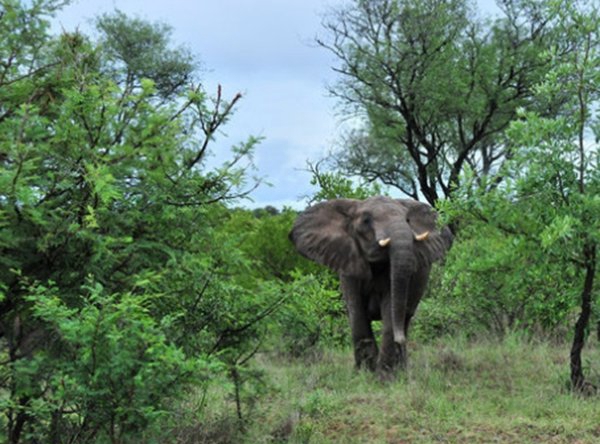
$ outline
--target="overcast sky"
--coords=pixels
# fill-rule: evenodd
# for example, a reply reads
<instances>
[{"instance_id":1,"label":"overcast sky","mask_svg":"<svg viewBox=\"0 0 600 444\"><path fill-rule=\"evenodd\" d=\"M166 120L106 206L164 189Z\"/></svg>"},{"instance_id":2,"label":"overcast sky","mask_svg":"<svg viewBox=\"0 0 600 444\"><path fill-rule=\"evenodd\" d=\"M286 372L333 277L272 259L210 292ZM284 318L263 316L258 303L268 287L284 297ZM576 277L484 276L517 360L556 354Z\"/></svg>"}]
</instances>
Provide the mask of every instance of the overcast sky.
<instances>
[{"instance_id":1,"label":"overcast sky","mask_svg":"<svg viewBox=\"0 0 600 444\"><path fill-rule=\"evenodd\" d=\"M342 4L343 0L108 0L76 0L57 14L56 23L69 32L77 28L87 32L91 29L90 20L99 14L119 9L129 15L166 23L173 27L173 40L178 45L186 45L204 64L203 80L208 92L215 92L218 84L222 84L224 96L231 98L239 91L243 94L236 113L223 130L228 134L220 136L212 146L216 158L224 158L230 147L252 135L265 137L256 150L255 161L259 171L273 186L262 186L252 194L253 201L243 204L251 207L271 205L280 208L285 205L301 208L305 205L301 198L311 192L310 175L304 171L307 159L315 161L321 158L333 147L341 132L341 118L335 112L335 100L328 96L325 85L334 83L336 77L331 68L335 62L330 53L314 45L315 37L323 32L321 25L322 16L329 8ZM493 0L479 0L483 4L491 4Z\"/></svg>"}]
</instances>

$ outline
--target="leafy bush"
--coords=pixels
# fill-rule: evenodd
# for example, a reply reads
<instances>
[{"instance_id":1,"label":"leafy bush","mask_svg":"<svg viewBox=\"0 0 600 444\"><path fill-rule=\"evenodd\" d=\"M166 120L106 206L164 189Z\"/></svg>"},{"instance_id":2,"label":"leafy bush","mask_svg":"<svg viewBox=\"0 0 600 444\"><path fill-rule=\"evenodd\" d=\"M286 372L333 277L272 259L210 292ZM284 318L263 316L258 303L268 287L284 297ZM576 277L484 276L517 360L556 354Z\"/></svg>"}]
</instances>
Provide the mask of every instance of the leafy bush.
<instances>
[{"instance_id":1,"label":"leafy bush","mask_svg":"<svg viewBox=\"0 0 600 444\"><path fill-rule=\"evenodd\" d=\"M571 350L571 384L574 389L585 393L590 389L584 378L581 356L598 292L595 280L598 268L598 248L600 244L600 159L597 141L600 135L599 117L597 112L600 95L598 69L600 65L600 8L595 4L566 2L547 5L548 11L569 51L551 47L545 54L552 66L535 88L536 100L558 103L556 112L549 115L522 109L518 111L520 119L510 125L505 143L512 151L496 175L477 181L472 171L465 172L463 186L456 188L455 201L449 205L450 214L466 227L465 245L470 253L456 256L463 276L467 277L465 286L458 282L457 289L465 288L472 292L491 291L495 304L505 302L509 308L503 310L504 315L518 309L514 317L527 325L537 321L543 328L562 321L570 311L578 310ZM479 252L484 252L488 259L482 259Z\"/></svg>"},{"instance_id":2,"label":"leafy bush","mask_svg":"<svg viewBox=\"0 0 600 444\"><path fill-rule=\"evenodd\" d=\"M348 340L346 313L338 287L337 277L323 267L302 257L294 248L288 238L288 234L297 215L295 211L288 209L273 214L266 211L235 209L221 215L221 226L214 232L223 253L219 263L226 264L233 260L236 264L230 275L236 282L243 283L244 288L237 289L236 304L249 304L243 301L252 301L255 307L263 307L263 311L252 310L248 312L249 317L266 314L263 325L251 330L251 337L264 338L268 347L277 352L296 357L311 353L327 346L346 344ZM215 323L214 331L218 331L217 325L226 325L220 314L228 311L216 309L211 316ZM221 290L217 299L222 302L227 300ZM237 322L243 324L244 316L238 316ZM198 319L201 314L196 314L193 318ZM243 313L241 309L233 312Z\"/></svg>"},{"instance_id":3,"label":"leafy bush","mask_svg":"<svg viewBox=\"0 0 600 444\"><path fill-rule=\"evenodd\" d=\"M337 347L349 344L350 334L345 309L337 283L337 278L324 269L320 274L303 274L297 271L292 274L293 280L285 285L282 289L286 295L286 299L274 316L271 335L274 349L293 357L298 357L308 355L329 347Z\"/></svg>"},{"instance_id":4,"label":"leafy bush","mask_svg":"<svg viewBox=\"0 0 600 444\"><path fill-rule=\"evenodd\" d=\"M539 252L534 243L523 239L519 240L487 224L475 222L468 227L463 227L448 256L443 269L435 272L430 287L429 295L420 305L415 325L423 333L428 330L427 336L435 336L460 330L463 334L474 335L484 332L503 337L510 331L523 329L533 333L555 334L561 332L574 306L576 294L570 284L574 271L572 267L548 263L532 255Z\"/></svg>"},{"instance_id":5,"label":"leafy bush","mask_svg":"<svg viewBox=\"0 0 600 444\"><path fill-rule=\"evenodd\" d=\"M212 373L219 372L233 378L237 395L244 366L261 341L264 328L261 322L273 309L272 293L255 295L257 285L249 280L250 261L236 249L235 240L214 229L227 211L225 203L245 194L251 152L258 140L251 137L233 148L233 160L213 172L202 168L210 143L241 97L237 95L228 103L219 89L213 101L194 81L193 65L185 52L168 49L169 29L128 20L125 16L103 17L105 39L102 47L79 33L50 37L46 18L60 2L41 0L27 3L5 2L6 14L0 14L0 31L5 38L0 39L0 54L14 54L0 63L0 365L0 397L8 442L124 442L163 416L170 401L180 395L191 381L204 390ZM124 35L153 56L157 66L181 56L181 62L172 69L145 74L138 55L117 50Z\"/></svg>"},{"instance_id":6,"label":"leafy bush","mask_svg":"<svg viewBox=\"0 0 600 444\"><path fill-rule=\"evenodd\" d=\"M338 198L344 198L365 199L371 196L382 194L382 187L376 182L368 181L355 177L354 180L346 175L338 171L321 171L319 167L319 163L313 165L309 163L309 168L312 175L311 184L319 187L310 198L310 202L316 202Z\"/></svg>"},{"instance_id":7,"label":"leafy bush","mask_svg":"<svg viewBox=\"0 0 600 444\"><path fill-rule=\"evenodd\" d=\"M169 403L182 395L182 387L199 377L206 378L213 372L219 371L219 364L203 357L191 358L169 341L164 332L164 327L151 314L151 297L132 294L107 294L100 284L91 284L82 288L79 303L69 307L62 299L58 288L34 284L29 287L24 298L30 302L31 320L37 324L35 333L51 334L43 340L47 347L32 354L31 358L14 360L2 372L13 381L10 397L2 399L1 406L7 414L8 422L16 425L20 417L26 416L28 424L22 439L57 443L78 442L93 442L97 439L113 442L123 442L166 414Z\"/></svg>"}]
</instances>

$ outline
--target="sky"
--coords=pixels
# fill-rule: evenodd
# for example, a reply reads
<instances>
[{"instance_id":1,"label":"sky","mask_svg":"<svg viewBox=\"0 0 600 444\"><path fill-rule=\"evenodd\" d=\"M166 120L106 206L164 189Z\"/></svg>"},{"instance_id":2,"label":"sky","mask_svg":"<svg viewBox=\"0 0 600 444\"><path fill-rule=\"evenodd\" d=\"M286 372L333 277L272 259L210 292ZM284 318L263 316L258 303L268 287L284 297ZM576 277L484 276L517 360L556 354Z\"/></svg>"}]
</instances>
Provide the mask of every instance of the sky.
<instances>
[{"instance_id":1,"label":"sky","mask_svg":"<svg viewBox=\"0 0 600 444\"><path fill-rule=\"evenodd\" d=\"M344 119L336 110L336 100L328 95L326 86L334 84L337 78L332 68L336 64L333 56L315 43L316 36L323 35L322 18L329 9L343 4L344 0L75 0L57 14L54 25L56 30L72 31L77 28L87 33L92 31L91 20L100 14L118 9L127 14L154 22L166 23L173 28L172 36L175 46L186 45L202 62L202 78L206 91L215 93L218 85L222 85L224 98L233 98L238 91L243 95L235 114L212 145L213 165L227 158L231 147L252 135L264 138L255 151L256 173L272 185L262 185L251 194L252 201L239 202L246 207L287 206L300 209L306 205L305 197L314 192L306 166L307 160L318 161L334 148L343 131ZM487 9L493 0L478 0Z\"/></svg>"}]
</instances>

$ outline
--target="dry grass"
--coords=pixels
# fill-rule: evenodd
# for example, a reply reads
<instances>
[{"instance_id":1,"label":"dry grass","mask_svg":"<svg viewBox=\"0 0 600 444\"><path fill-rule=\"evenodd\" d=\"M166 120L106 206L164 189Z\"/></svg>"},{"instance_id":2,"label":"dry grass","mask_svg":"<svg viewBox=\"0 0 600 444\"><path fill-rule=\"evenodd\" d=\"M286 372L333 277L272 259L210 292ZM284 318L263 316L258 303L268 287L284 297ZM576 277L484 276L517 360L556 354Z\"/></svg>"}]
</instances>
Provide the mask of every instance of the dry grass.
<instances>
[{"instance_id":1,"label":"dry grass","mask_svg":"<svg viewBox=\"0 0 600 444\"><path fill-rule=\"evenodd\" d=\"M319 362L287 361L263 356L257 364L265 373L268 388L248 414L244 433L236 434L231 442L264 443L511 443L600 443L600 398L580 398L567 391L568 367L568 347L522 340L517 337L510 337L501 343L489 341L472 344L464 341L443 342L424 346L411 344L412 358L408 372L393 382L383 383L371 374L353 370L351 352L325 352ZM585 350L587 361L597 363L600 353L595 344ZM591 377L600 368L596 366L587 369Z\"/></svg>"}]
</instances>

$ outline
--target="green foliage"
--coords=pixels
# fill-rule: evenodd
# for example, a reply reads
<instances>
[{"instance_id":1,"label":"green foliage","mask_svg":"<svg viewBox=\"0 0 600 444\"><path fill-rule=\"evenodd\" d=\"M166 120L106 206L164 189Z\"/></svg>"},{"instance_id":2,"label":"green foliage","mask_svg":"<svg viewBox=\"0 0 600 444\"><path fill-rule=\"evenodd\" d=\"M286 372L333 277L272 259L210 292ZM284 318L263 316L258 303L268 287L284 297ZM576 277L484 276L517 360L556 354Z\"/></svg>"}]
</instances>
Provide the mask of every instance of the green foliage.
<instances>
[{"instance_id":1,"label":"green foliage","mask_svg":"<svg viewBox=\"0 0 600 444\"><path fill-rule=\"evenodd\" d=\"M304 269L315 269L307 266L308 262L298 255L288 238L288 234L297 215L295 211L288 209L270 215L266 209L260 209L252 211L241 209L235 209L224 216L223 224L220 230L226 237L237 240L235 248L241 250L244 254L254 265L248 276L249 280L259 279L264 280L290 280L290 274L295 268L300 266Z\"/></svg>"},{"instance_id":2,"label":"green foliage","mask_svg":"<svg viewBox=\"0 0 600 444\"><path fill-rule=\"evenodd\" d=\"M101 49L106 59L106 63L117 81L129 88L140 87L136 83L143 79L152 80L163 97L172 97L181 92L193 79L198 64L194 59L189 50L182 47L172 49L171 40L172 28L162 23L150 23L138 18L131 18L119 11L109 14L104 14L96 19L96 27L102 33L101 42Z\"/></svg>"},{"instance_id":3,"label":"green foliage","mask_svg":"<svg viewBox=\"0 0 600 444\"><path fill-rule=\"evenodd\" d=\"M382 189L380 185L374 182L367 182L363 180L353 180L340 172L332 171L321 171L318 164L314 165L309 164L310 172L312 173L311 184L320 187L308 200L312 203L331 199L342 198L364 199L371 196L382 194Z\"/></svg>"},{"instance_id":4,"label":"green foliage","mask_svg":"<svg viewBox=\"0 0 600 444\"><path fill-rule=\"evenodd\" d=\"M539 56L555 46L567 53L571 50L547 2L532 1L504 2L495 18L482 18L474 9L475 3L464 0L442 1L418 0L383 0L372 2L359 0L350 2L333 11L325 20L326 37L318 43L335 56L340 80L329 89L357 124L333 157L343 174L381 183L396 188L410 197L425 199L434 206L439 199L451 196L455 187L460 184L460 175L468 165L479 178L496 171L507 156L507 147L503 142L505 131L520 107L554 114L563 97L534 97L534 87L551 67L552 58Z\"/></svg>"},{"instance_id":5,"label":"green foliage","mask_svg":"<svg viewBox=\"0 0 600 444\"><path fill-rule=\"evenodd\" d=\"M278 306L270 316L266 326L268 333L265 337L267 347L275 351L291 356L300 356L321 350L326 347L344 345L348 342L347 322L345 310L339 290L337 278L331 272L298 254L287 236L298 213L286 208L280 213L267 216L262 212L238 209L227 213L219 230L219 236L232 245L232 250L236 251L248 260L246 269L237 268L237 272L241 274L237 279L243 279L247 287L253 288L252 300L256 303L261 300L270 301ZM231 256L232 252L227 252L227 256Z\"/></svg>"},{"instance_id":6,"label":"green foliage","mask_svg":"<svg viewBox=\"0 0 600 444\"><path fill-rule=\"evenodd\" d=\"M511 155L497 175L482 181L469 174L464 175L464 186L456 189L455 200L446 206L447 213L462 226L462 239L456 247L455 277L450 285L458 298L470 298L474 312L482 312L486 307L480 304L489 294L496 295L492 303L506 313L523 310L516 318L526 324L535 323L545 328L559 323L580 306L571 355L572 385L579 390L584 388L580 354L587 334L589 322L598 291L593 281L597 271L597 253L600 242L600 189L598 135L598 121L600 50L600 15L597 5L570 3L566 5L552 4L550 11L571 51L565 52L557 48L543 55L552 59L553 67L535 90L541 98L560 99L561 105L556 115L548 116L520 109L520 120L512 124L507 134Z\"/></svg>"},{"instance_id":7,"label":"green foliage","mask_svg":"<svg viewBox=\"0 0 600 444\"><path fill-rule=\"evenodd\" d=\"M9 442L125 442L162 418L170 402L186 390L190 382L205 391L213 374L222 373L234 379L236 395L245 381L258 379L246 366L267 330L264 320L277 307L281 295L272 291L258 292L252 277L250 260L236 248L239 239L216 229L227 210L223 203L244 196L253 185L246 174L252 166L251 153L259 139L251 137L232 148L232 159L213 172L202 168L211 142L232 113L241 95L225 102L221 87L213 99L191 82L195 63L184 50L170 50L169 28L129 19L119 13L98 20L103 46L78 33L51 37L46 18L60 4L44 1L23 4L8 1L0 17L0 237L0 388L4 427ZM124 37L133 47L146 49L144 53L123 54Z\"/></svg>"},{"instance_id":8,"label":"green foliage","mask_svg":"<svg viewBox=\"0 0 600 444\"><path fill-rule=\"evenodd\" d=\"M264 338L266 348L288 356L297 357L321 352L324 348L348 345L349 337L346 312L339 289L338 279L332 272L299 255L287 237L297 214L294 210L285 209L279 213L269 215L268 211L236 209L222 216L218 237L223 245L229 245L222 260L238 254L247 261L246 268L237 267L235 279L252 289L247 300L239 296L242 292L238 292L238 303L250 300L258 306L275 307L266 324L261 326L264 330L254 332L257 338ZM359 197L360 189L345 197ZM216 320L216 324L222 324L221 320ZM216 312L213 317L218 319Z\"/></svg>"},{"instance_id":9,"label":"green foliage","mask_svg":"<svg viewBox=\"0 0 600 444\"><path fill-rule=\"evenodd\" d=\"M271 335L274 349L289 356L298 357L313 354L327 348L345 346L349 344L350 334L344 305L338 287L337 278L325 269L316 274L303 274L297 270L292 274L293 280L285 285L283 289L287 295L285 303L274 315L273 324Z\"/></svg>"},{"instance_id":10,"label":"green foliage","mask_svg":"<svg viewBox=\"0 0 600 444\"><path fill-rule=\"evenodd\" d=\"M425 338L434 338L446 333L458 333L476 337L484 331L502 337L511 331L526 330L532 333L553 335L564 333L564 325L570 318L578 294L571 284L576 272L573 266L546 262L539 249L539 244L536 240L518 239L484 222L474 222L468 226L462 228L447 258L442 275L431 281L431 297L426 298L419 307L414 333Z\"/></svg>"},{"instance_id":11,"label":"green foliage","mask_svg":"<svg viewBox=\"0 0 600 444\"><path fill-rule=\"evenodd\" d=\"M36 284L28 288L24 298L30 302L31 320L37 323L35 334L52 331L44 350L34 353L31 359L20 359L9 364L2 372L14 382L10 398L2 399L2 409L10 414L8 420L13 421L21 414L26 414L30 423L24 440L41 440L47 442L89 442L96 438L112 442L124 442L167 414L168 404L181 394L180 387L190 383L197 377L206 378L219 368L202 358L190 359L177 347L169 342L164 333L164 327L151 315L152 297L132 294L107 294L99 283L81 288L80 300L77 308L69 307L61 297L59 289Z\"/></svg>"}]
</instances>

